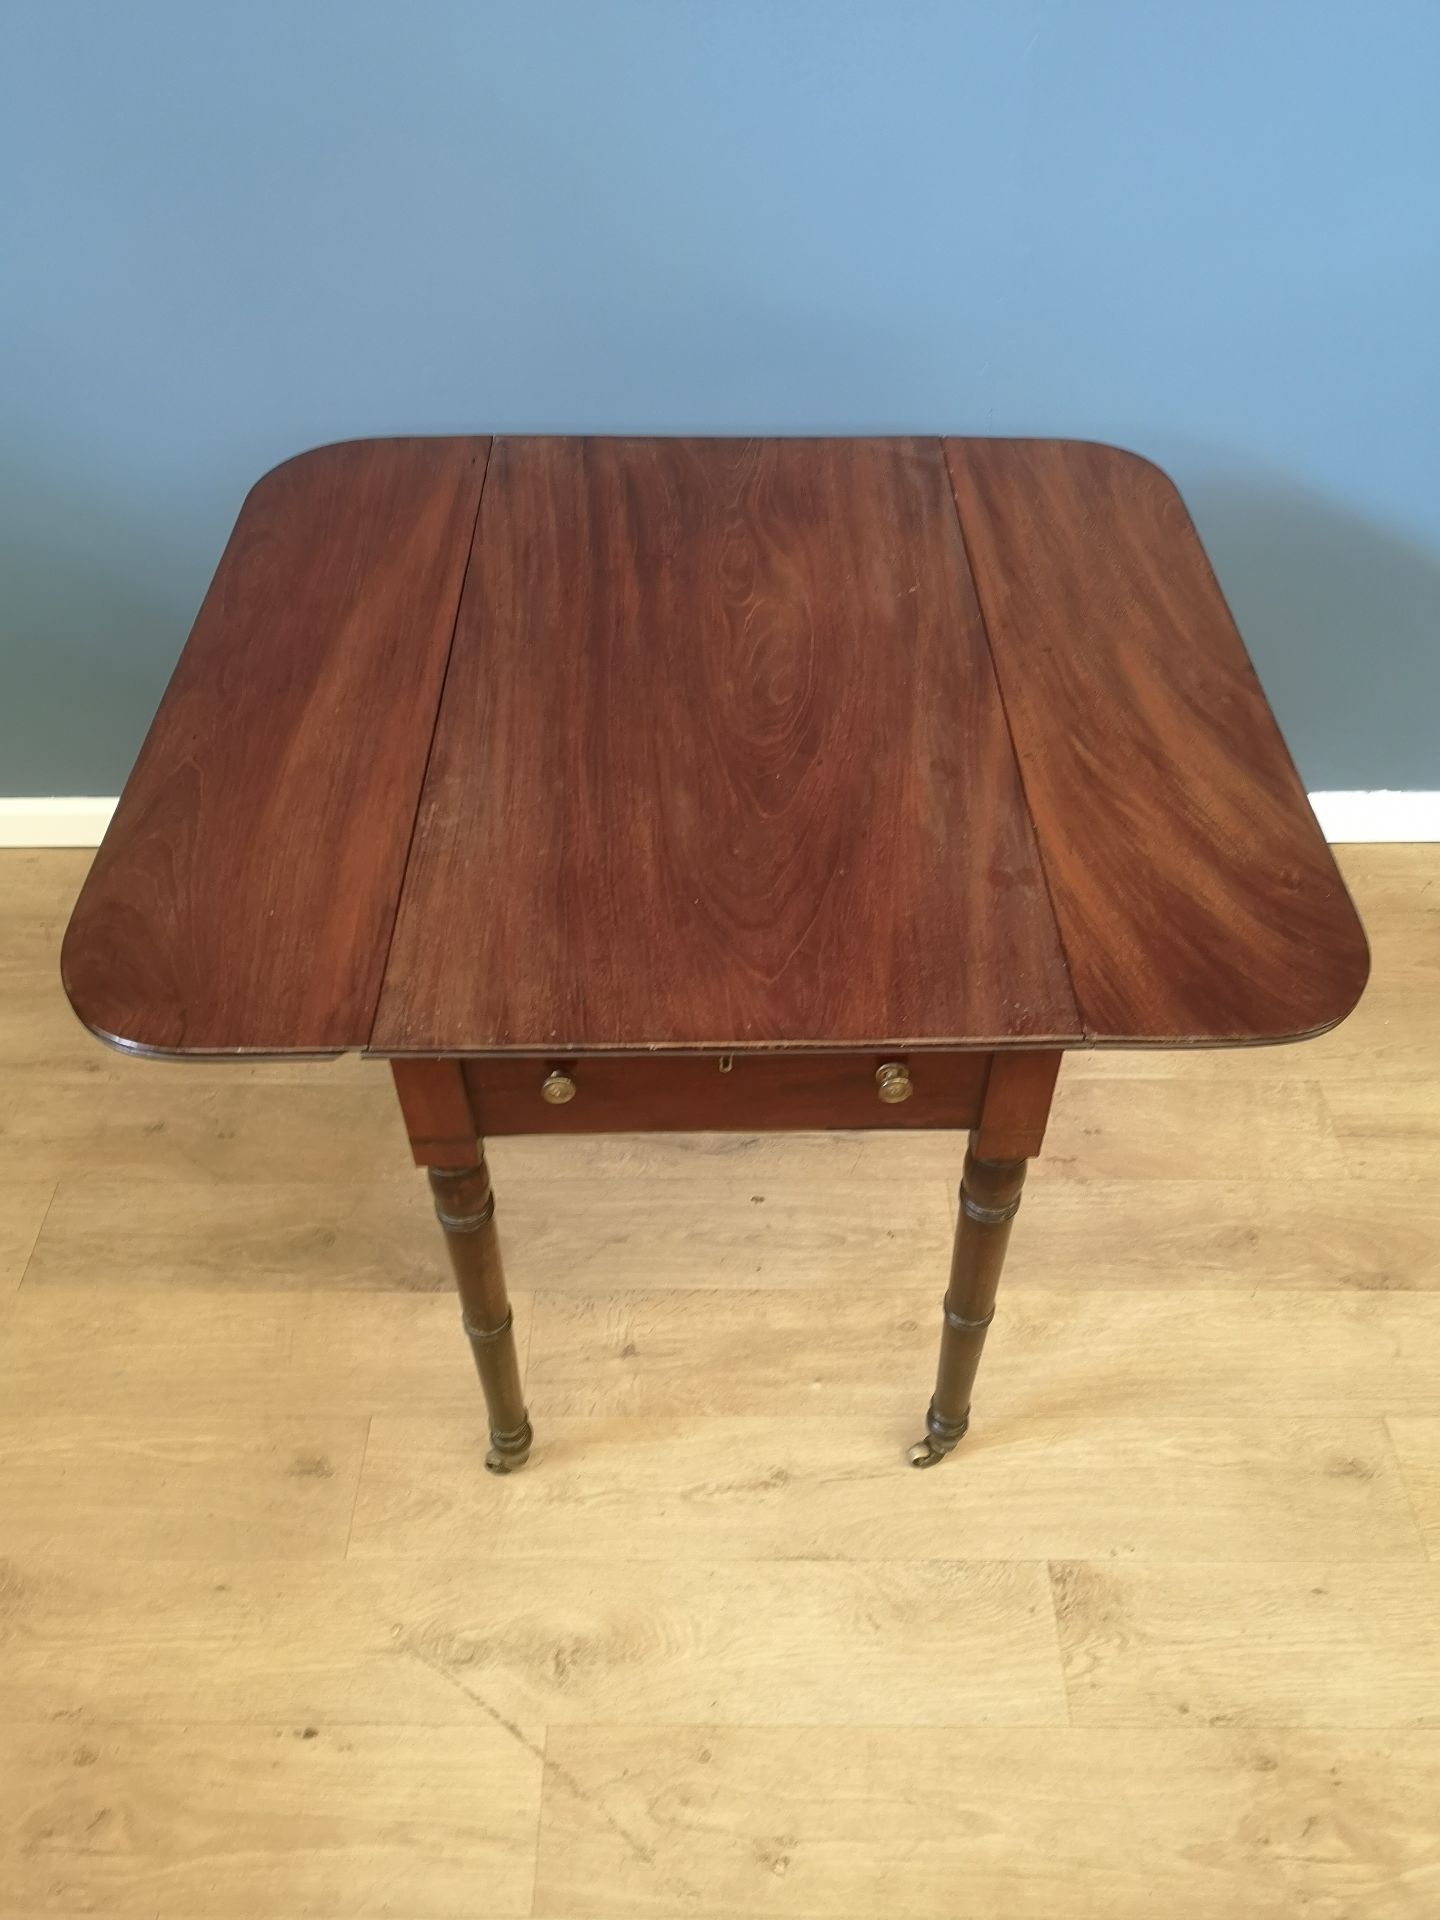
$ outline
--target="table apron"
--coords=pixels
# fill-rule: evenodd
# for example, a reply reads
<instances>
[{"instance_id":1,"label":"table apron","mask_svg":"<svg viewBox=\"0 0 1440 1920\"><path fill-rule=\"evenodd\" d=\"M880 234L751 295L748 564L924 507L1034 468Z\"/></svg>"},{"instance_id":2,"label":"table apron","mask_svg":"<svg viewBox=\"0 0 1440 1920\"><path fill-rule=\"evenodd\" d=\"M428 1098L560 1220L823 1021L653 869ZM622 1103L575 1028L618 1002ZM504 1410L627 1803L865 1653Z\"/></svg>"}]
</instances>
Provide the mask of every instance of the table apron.
<instances>
[{"instance_id":1,"label":"table apron","mask_svg":"<svg viewBox=\"0 0 1440 1920\"><path fill-rule=\"evenodd\" d=\"M768 1131L862 1128L970 1128L978 1119L992 1055L981 1050L940 1053L797 1053L666 1056L596 1055L574 1058L485 1058L461 1063L478 1133L484 1136L659 1131ZM884 1068L903 1068L902 1098L882 1098L880 1072ZM552 1079L551 1093L574 1093L554 1104L542 1089Z\"/></svg>"}]
</instances>

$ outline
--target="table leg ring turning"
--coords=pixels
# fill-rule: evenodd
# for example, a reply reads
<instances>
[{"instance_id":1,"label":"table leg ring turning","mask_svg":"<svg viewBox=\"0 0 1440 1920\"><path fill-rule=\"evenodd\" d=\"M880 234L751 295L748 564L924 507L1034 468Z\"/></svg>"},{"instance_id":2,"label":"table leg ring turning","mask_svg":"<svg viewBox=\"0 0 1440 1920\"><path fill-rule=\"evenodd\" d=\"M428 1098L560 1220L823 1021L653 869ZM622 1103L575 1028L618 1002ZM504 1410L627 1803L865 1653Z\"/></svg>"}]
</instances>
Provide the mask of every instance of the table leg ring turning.
<instances>
[{"instance_id":1,"label":"table leg ring turning","mask_svg":"<svg viewBox=\"0 0 1440 1920\"><path fill-rule=\"evenodd\" d=\"M533 1435L524 1404L513 1327L494 1216L494 1200L483 1156L472 1167L428 1169L437 1217L444 1232L462 1306L462 1320L485 1397L490 1426L490 1445L485 1464L492 1473L508 1473L523 1465L530 1452Z\"/></svg>"}]
</instances>

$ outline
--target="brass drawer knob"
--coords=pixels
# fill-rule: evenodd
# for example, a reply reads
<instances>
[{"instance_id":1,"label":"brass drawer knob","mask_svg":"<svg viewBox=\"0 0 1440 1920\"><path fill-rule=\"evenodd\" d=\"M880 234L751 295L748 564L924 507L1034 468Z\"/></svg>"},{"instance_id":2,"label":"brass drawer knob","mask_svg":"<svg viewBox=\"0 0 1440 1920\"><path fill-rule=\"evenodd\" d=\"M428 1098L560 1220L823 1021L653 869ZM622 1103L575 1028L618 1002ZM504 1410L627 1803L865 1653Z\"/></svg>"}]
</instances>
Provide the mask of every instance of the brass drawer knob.
<instances>
[{"instance_id":1,"label":"brass drawer knob","mask_svg":"<svg viewBox=\"0 0 1440 1920\"><path fill-rule=\"evenodd\" d=\"M877 1069L875 1077L880 1100L888 1104L897 1104L910 1098L913 1088L909 1068L903 1063L892 1062L883 1064Z\"/></svg>"},{"instance_id":2,"label":"brass drawer knob","mask_svg":"<svg viewBox=\"0 0 1440 1920\"><path fill-rule=\"evenodd\" d=\"M550 1072L542 1084L541 1093L544 1100L549 1104L558 1105L566 1104L574 1098L577 1092L576 1083L572 1077L563 1071L557 1069Z\"/></svg>"}]
</instances>

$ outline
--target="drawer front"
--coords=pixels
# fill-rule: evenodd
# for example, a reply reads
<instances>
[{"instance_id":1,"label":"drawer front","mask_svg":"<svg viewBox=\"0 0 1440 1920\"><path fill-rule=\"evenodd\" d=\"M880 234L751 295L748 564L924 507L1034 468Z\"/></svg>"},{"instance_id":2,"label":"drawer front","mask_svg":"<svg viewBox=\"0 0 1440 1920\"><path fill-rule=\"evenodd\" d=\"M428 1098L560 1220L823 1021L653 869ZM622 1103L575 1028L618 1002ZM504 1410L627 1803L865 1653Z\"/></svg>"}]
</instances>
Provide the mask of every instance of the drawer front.
<instances>
[{"instance_id":1,"label":"drawer front","mask_svg":"<svg viewBox=\"0 0 1440 1920\"><path fill-rule=\"evenodd\" d=\"M756 1054L669 1056L606 1055L564 1059L494 1058L466 1060L463 1073L480 1135L601 1133L613 1131L780 1131L790 1129L970 1128L977 1122L991 1055L985 1051L917 1054Z\"/></svg>"}]
</instances>

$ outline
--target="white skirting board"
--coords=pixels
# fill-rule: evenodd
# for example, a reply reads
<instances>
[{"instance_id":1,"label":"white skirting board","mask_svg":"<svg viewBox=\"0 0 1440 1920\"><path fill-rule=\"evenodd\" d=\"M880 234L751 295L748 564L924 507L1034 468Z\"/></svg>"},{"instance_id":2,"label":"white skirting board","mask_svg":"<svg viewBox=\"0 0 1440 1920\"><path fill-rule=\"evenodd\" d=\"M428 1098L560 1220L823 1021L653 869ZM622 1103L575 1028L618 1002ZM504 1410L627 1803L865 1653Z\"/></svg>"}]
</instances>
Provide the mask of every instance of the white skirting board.
<instances>
[{"instance_id":1,"label":"white skirting board","mask_svg":"<svg viewBox=\"0 0 1440 1920\"><path fill-rule=\"evenodd\" d=\"M45 848L96 847L103 836L118 801L113 797L0 797L0 848Z\"/></svg>"},{"instance_id":2,"label":"white skirting board","mask_svg":"<svg viewBox=\"0 0 1440 1920\"><path fill-rule=\"evenodd\" d=\"M1359 842L1440 842L1440 792L1412 791L1331 791L1311 793L1310 799L1327 839L1334 843ZM99 843L116 804L115 798L64 797L48 798L0 798L0 848L93 847Z\"/></svg>"},{"instance_id":3,"label":"white skirting board","mask_svg":"<svg viewBox=\"0 0 1440 1920\"><path fill-rule=\"evenodd\" d=\"M1440 842L1440 791L1315 791L1308 796L1327 839L1332 843Z\"/></svg>"}]
</instances>

